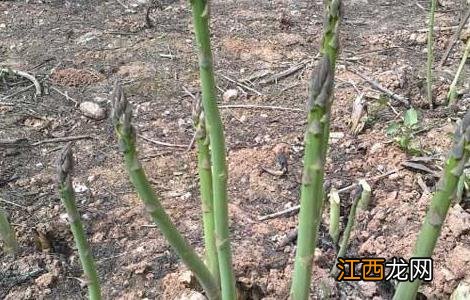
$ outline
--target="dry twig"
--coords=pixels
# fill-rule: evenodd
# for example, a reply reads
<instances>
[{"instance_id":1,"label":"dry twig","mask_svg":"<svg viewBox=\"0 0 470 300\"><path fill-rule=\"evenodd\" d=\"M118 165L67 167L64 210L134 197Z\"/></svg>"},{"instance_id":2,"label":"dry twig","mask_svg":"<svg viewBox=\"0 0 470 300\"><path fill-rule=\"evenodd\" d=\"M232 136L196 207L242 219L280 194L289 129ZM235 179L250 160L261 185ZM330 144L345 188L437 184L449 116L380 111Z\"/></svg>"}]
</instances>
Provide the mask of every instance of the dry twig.
<instances>
[{"instance_id":1,"label":"dry twig","mask_svg":"<svg viewBox=\"0 0 470 300\"><path fill-rule=\"evenodd\" d=\"M232 79L231 78L224 75L219 72L218 73L218 74L227 80L238 85L240 87L255 93L256 94L260 96L264 95L263 94L255 89L248 86L239 81Z\"/></svg>"},{"instance_id":2,"label":"dry twig","mask_svg":"<svg viewBox=\"0 0 470 300\"><path fill-rule=\"evenodd\" d=\"M32 142L31 146L37 146L43 144L50 143L67 142L84 139L91 139L92 137L88 135L80 135L78 136L59 137L57 138L47 139L33 143Z\"/></svg>"},{"instance_id":3,"label":"dry twig","mask_svg":"<svg viewBox=\"0 0 470 300\"><path fill-rule=\"evenodd\" d=\"M15 75L26 78L34 84L36 91L36 96L40 96L42 93L41 85L40 84L38 80L32 75L26 72L9 68L0 68L0 73L12 73Z\"/></svg>"},{"instance_id":4,"label":"dry twig","mask_svg":"<svg viewBox=\"0 0 470 300\"><path fill-rule=\"evenodd\" d=\"M281 211L266 215L259 217L258 220L261 221L267 220L291 214L292 213L296 213L300 210L300 205L297 205L292 207L285 209ZM397 172L404 168L399 168L377 176L366 179L365 180L369 182L373 182L381 179ZM347 192L357 187L360 183L359 181L350 185L340 189L336 192L340 193L338 194Z\"/></svg>"},{"instance_id":5,"label":"dry twig","mask_svg":"<svg viewBox=\"0 0 470 300\"><path fill-rule=\"evenodd\" d=\"M159 141L152 139L151 139L140 134L138 134L139 137L146 141L157 145L170 147L183 148L187 149L189 145L175 144L164 142Z\"/></svg>"},{"instance_id":6,"label":"dry twig","mask_svg":"<svg viewBox=\"0 0 470 300\"><path fill-rule=\"evenodd\" d=\"M403 103L408 107L410 103L409 99L395 93L384 87L376 81L362 74L358 71L351 68L348 68L349 71L358 76L367 82L372 86L378 90L388 95L389 96L393 99Z\"/></svg>"}]
</instances>

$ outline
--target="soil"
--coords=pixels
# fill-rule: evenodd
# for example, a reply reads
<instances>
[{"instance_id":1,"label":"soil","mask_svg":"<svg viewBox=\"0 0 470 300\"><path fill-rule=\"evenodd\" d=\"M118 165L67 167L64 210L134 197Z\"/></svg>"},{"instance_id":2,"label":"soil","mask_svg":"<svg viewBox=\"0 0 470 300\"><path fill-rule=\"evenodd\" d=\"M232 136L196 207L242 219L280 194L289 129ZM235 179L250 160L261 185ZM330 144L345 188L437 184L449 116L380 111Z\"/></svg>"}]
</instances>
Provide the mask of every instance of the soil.
<instances>
[{"instance_id":1,"label":"soil","mask_svg":"<svg viewBox=\"0 0 470 300\"><path fill-rule=\"evenodd\" d=\"M0 251L0 299L83 299L87 295L78 258L56 187L55 162L63 145L56 138L86 136L74 142L75 171L74 180L78 203L97 265L105 299L175 299L193 287L184 279L185 269L146 214L127 177L109 118L98 120L87 117L76 104L91 100L110 112L110 97L114 81L119 77L134 108L134 124L140 135L152 140L188 146L194 133L191 118L192 99L187 91L196 95L199 89L197 58L188 1L162 1L160 6L149 10L149 23L145 16L149 5L146 0L90 1L29 0L0 2L0 65L34 74L44 88L40 97L26 78L3 74L0 91L0 205L7 211L22 250L15 259ZM403 104L383 95L349 70L355 70L375 80L392 91L409 99L420 115L420 130L413 139L423 150L420 156L433 157L425 165L438 171L450 146L455 120L463 115L469 105L468 83L457 105L450 110L443 106L448 88L463 52L464 42L458 41L444 67L436 68L434 85L435 107L431 110L425 97L426 31L427 1L351 1L344 4L344 20L341 26L341 53L338 62L326 176L328 187L342 188L368 177L373 190L371 209L359 215L347 254L351 257L409 257L422 220L428 206L436 179L430 172L400 167L411 156L401 149L386 132L391 122L400 120L407 108ZM305 113L293 110L238 108L221 109L228 151L231 233L235 274L250 299L285 299L288 293L295 251L295 241L281 248L277 244L297 226L297 214L262 221L257 218L298 204L302 162ZM220 105L253 104L305 109L308 82L314 66L322 31L322 1L257 1L255 10L252 1L213 1L212 6L212 42ZM140 156L151 182L176 225L201 254L203 245L195 149L163 146L139 138ZM470 280L470 203L465 199L459 204L453 204L434 254L434 281L421 285L420 296L424 299L446 299L462 280ZM325 212L320 232L312 283L312 299L392 299L394 282L337 282L328 274L337 253L327 233L328 218ZM436 63L440 58L455 30L461 9L459 1L441 1L436 16ZM368 107L368 118L361 132L355 136L349 131L352 103L361 92ZM288 171L283 177L260 171L261 167L276 169L276 151L281 148L287 149ZM346 222L351 200L348 192L342 194L342 227ZM305 64L291 75L273 81L267 79L300 63ZM238 95L224 102L222 95L228 89L238 89ZM239 86L229 79L244 81L250 89ZM468 64L462 76L468 76Z\"/></svg>"}]
</instances>

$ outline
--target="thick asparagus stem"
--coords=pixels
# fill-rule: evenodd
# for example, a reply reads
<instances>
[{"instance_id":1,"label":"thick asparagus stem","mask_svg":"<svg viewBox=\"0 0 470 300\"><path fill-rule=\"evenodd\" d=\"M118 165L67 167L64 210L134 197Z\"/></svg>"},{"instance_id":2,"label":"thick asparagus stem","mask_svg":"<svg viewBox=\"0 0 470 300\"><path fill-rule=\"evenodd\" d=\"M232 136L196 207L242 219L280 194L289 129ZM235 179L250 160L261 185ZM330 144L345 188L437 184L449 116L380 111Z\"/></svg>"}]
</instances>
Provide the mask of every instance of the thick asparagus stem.
<instances>
[{"instance_id":1,"label":"thick asparagus stem","mask_svg":"<svg viewBox=\"0 0 470 300\"><path fill-rule=\"evenodd\" d=\"M457 98L457 89L456 87L463 69L467 60L470 50L470 38L466 41L466 46L460 63L454 78L449 88L449 91L447 95L448 102L448 106L450 106L454 104Z\"/></svg>"},{"instance_id":2,"label":"thick asparagus stem","mask_svg":"<svg viewBox=\"0 0 470 300\"><path fill-rule=\"evenodd\" d=\"M70 142L64 148L57 163L58 179L58 186L61 200L65 207L68 217L71 229L77 248L88 286L89 300L97 300L101 299L100 285L93 257L87 241L86 234L80 219L80 215L76 205L74 191L72 185L71 173L73 168L73 157Z\"/></svg>"},{"instance_id":3,"label":"thick asparagus stem","mask_svg":"<svg viewBox=\"0 0 470 300\"><path fill-rule=\"evenodd\" d=\"M340 198L339 194L336 189L332 189L330 192L330 216L329 233L332 239L335 244L338 242L339 238L339 234L340 228L339 229L340 219Z\"/></svg>"},{"instance_id":4,"label":"thick asparagus stem","mask_svg":"<svg viewBox=\"0 0 470 300\"><path fill-rule=\"evenodd\" d=\"M323 181L324 177L324 168L329 136L329 122L334 82L335 65L338 47L338 27L340 19L340 12L341 0L327 0L325 4L325 25L321 50L322 56L316 71L312 76L308 106L308 121L305 139L304 169L302 178L299 220L299 225L297 247L294 269L293 280L290 293L292 300L309 299L312 264L321 215L324 197Z\"/></svg>"},{"instance_id":5,"label":"thick asparagus stem","mask_svg":"<svg viewBox=\"0 0 470 300\"><path fill-rule=\"evenodd\" d=\"M431 5L429 13L429 22L427 42L427 96L431 109L433 106L433 101L432 86L433 80L432 67L434 60L433 46L434 26L434 19L437 0L430 0Z\"/></svg>"},{"instance_id":6,"label":"thick asparagus stem","mask_svg":"<svg viewBox=\"0 0 470 300\"><path fill-rule=\"evenodd\" d=\"M359 200L358 206L360 210L365 210L367 209L369 205L372 192L370 185L368 184L366 180L363 179L359 181L360 186L362 187L362 191L361 196Z\"/></svg>"},{"instance_id":7,"label":"thick asparagus stem","mask_svg":"<svg viewBox=\"0 0 470 300\"><path fill-rule=\"evenodd\" d=\"M136 134L131 122L131 107L126 98L120 85L116 83L113 99L113 122L120 146L124 156L127 171L131 181L145 206L145 208L170 244L175 250L189 269L193 272L203 288L206 292L209 299L220 299L220 294L217 283L203 262L198 256L194 250L176 228L169 217L166 213L157 196L152 188L138 159L135 144L136 138Z\"/></svg>"},{"instance_id":8,"label":"thick asparagus stem","mask_svg":"<svg viewBox=\"0 0 470 300\"><path fill-rule=\"evenodd\" d=\"M211 147L212 176L213 184L214 212L216 242L219 264L222 293L222 299L235 299L236 295L235 281L233 272L229 230L227 183L228 176L225 152L225 145L223 127L218 108L215 92L215 84L210 39L209 21L210 9L210 1L206 0L191 0L193 20L195 33L199 55L200 78L201 84L202 100L206 121L207 131L209 135Z\"/></svg>"},{"instance_id":9,"label":"thick asparagus stem","mask_svg":"<svg viewBox=\"0 0 470 300\"><path fill-rule=\"evenodd\" d=\"M212 178L210 158L209 141L209 137L206 133L204 113L203 113L199 97L193 108L193 120L196 131L195 137L197 146L198 158L198 168L200 183L200 189L202 205L203 220L205 244L205 249L206 263L210 272L216 281L220 279L217 251L215 237L215 229L213 203Z\"/></svg>"},{"instance_id":10,"label":"thick asparagus stem","mask_svg":"<svg viewBox=\"0 0 470 300\"><path fill-rule=\"evenodd\" d=\"M0 237L3 239L5 247L6 252L13 254L17 252L18 248L18 244L15 235L15 233L11 227L8 221L8 219L5 211L0 206Z\"/></svg>"},{"instance_id":11,"label":"thick asparagus stem","mask_svg":"<svg viewBox=\"0 0 470 300\"><path fill-rule=\"evenodd\" d=\"M444 173L437 185L437 189L431 201L430 207L427 213L418 236L412 257L431 257L438 239L450 205L457 187L459 179L463 171L464 167L470 156L470 111L468 111L462 121L459 121L455 134L455 140L454 147L446 161ZM417 280L412 282L401 282L398 286L393 299L398 300L408 300L415 299L421 281Z\"/></svg>"}]
</instances>

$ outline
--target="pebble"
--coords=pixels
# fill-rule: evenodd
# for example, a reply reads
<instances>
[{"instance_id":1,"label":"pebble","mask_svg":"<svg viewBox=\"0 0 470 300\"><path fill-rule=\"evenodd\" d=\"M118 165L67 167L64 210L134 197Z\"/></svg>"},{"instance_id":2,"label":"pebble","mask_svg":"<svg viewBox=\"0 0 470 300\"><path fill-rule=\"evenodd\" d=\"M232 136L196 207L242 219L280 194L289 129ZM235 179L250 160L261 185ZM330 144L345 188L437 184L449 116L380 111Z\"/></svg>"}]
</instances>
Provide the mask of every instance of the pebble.
<instances>
[{"instance_id":1,"label":"pebble","mask_svg":"<svg viewBox=\"0 0 470 300\"><path fill-rule=\"evenodd\" d=\"M80 110L86 117L97 120L101 120L105 118L106 116L106 110L96 103L95 102L85 101L80 104L79 108Z\"/></svg>"},{"instance_id":2,"label":"pebble","mask_svg":"<svg viewBox=\"0 0 470 300\"><path fill-rule=\"evenodd\" d=\"M51 273L47 273L42 275L35 280L35 282L38 286L43 288L45 287L49 287L54 281L56 277Z\"/></svg>"},{"instance_id":3,"label":"pebble","mask_svg":"<svg viewBox=\"0 0 470 300\"><path fill-rule=\"evenodd\" d=\"M192 291L188 293L186 293L182 295L177 299L181 300L207 300L207 298L199 292Z\"/></svg>"},{"instance_id":4,"label":"pebble","mask_svg":"<svg viewBox=\"0 0 470 300\"><path fill-rule=\"evenodd\" d=\"M225 91L223 95L223 100L226 102L228 102L237 98L238 96L238 90L234 89L229 89Z\"/></svg>"}]
</instances>

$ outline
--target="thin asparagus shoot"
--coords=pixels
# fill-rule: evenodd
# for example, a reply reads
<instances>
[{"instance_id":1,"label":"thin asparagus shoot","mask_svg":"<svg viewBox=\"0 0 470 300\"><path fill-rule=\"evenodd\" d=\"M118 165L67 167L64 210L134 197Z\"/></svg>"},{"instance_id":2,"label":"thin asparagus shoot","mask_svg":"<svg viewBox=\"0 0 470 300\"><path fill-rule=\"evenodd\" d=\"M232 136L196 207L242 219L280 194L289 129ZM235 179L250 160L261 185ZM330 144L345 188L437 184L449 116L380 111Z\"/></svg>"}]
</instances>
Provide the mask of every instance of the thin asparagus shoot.
<instances>
[{"instance_id":1,"label":"thin asparagus shoot","mask_svg":"<svg viewBox=\"0 0 470 300\"><path fill-rule=\"evenodd\" d=\"M72 149L72 144L68 143L63 149L57 162L58 182L59 192L62 202L65 207L72 232L86 279L86 282L88 286L89 300L97 300L101 299L101 293L99 280L95 264L80 217L76 204L74 191L72 185L73 158Z\"/></svg>"},{"instance_id":2,"label":"thin asparagus shoot","mask_svg":"<svg viewBox=\"0 0 470 300\"><path fill-rule=\"evenodd\" d=\"M363 179L359 181L360 186L362 187L362 191L361 196L359 200L358 207L361 210L365 210L368 208L370 201L372 191L370 186L367 182L367 181Z\"/></svg>"},{"instance_id":3,"label":"thin asparagus shoot","mask_svg":"<svg viewBox=\"0 0 470 300\"><path fill-rule=\"evenodd\" d=\"M304 168L302 178L299 219L298 236L293 278L290 293L291 299L296 300L309 299L312 265L325 194L323 186L324 176L324 169L328 144L329 133L330 113L333 97L335 67L338 48L338 29L340 17L341 0L326 0L325 5L325 18L323 39L320 51L322 55L316 70L312 75L308 105L308 114L305 138Z\"/></svg>"},{"instance_id":4,"label":"thin asparagus shoot","mask_svg":"<svg viewBox=\"0 0 470 300\"><path fill-rule=\"evenodd\" d=\"M176 228L170 218L166 213L158 197L152 188L138 159L136 147L136 133L134 128L131 123L132 113L130 104L127 100L121 85L116 81L113 98L113 122L116 134L118 138L120 147L124 157L126 169L133 184L147 211L164 236L175 250L187 267L193 272L203 288L206 292L209 299L220 299L220 292L216 281L204 263L198 256L194 250Z\"/></svg>"},{"instance_id":5,"label":"thin asparagus shoot","mask_svg":"<svg viewBox=\"0 0 470 300\"><path fill-rule=\"evenodd\" d=\"M330 216L329 233L335 245L337 243L339 239L340 227L340 198L339 194L336 189L332 188L330 192L329 203L330 201Z\"/></svg>"},{"instance_id":6,"label":"thin asparagus shoot","mask_svg":"<svg viewBox=\"0 0 470 300\"><path fill-rule=\"evenodd\" d=\"M437 0L430 0L429 23L427 41L427 97L431 108L433 108L433 96L432 89L433 79L432 68L434 60L434 55L433 50L434 44L433 40L434 34L434 19Z\"/></svg>"},{"instance_id":7,"label":"thin asparagus shoot","mask_svg":"<svg viewBox=\"0 0 470 300\"><path fill-rule=\"evenodd\" d=\"M209 148L210 144L209 137L206 133L205 119L200 100L200 98L197 98L193 107L193 120L196 132L195 137L198 155L198 166L200 190L202 206L205 247L205 255L208 268L215 280L219 281L219 269L217 251L215 237L215 229L213 203L212 180L210 157L210 152Z\"/></svg>"},{"instance_id":8,"label":"thin asparagus shoot","mask_svg":"<svg viewBox=\"0 0 470 300\"><path fill-rule=\"evenodd\" d=\"M3 239L6 252L14 255L17 252L18 248L18 244L16 239L14 230L11 227L7 217L6 213L3 208L0 207L0 237Z\"/></svg>"},{"instance_id":9,"label":"thin asparagus shoot","mask_svg":"<svg viewBox=\"0 0 470 300\"><path fill-rule=\"evenodd\" d=\"M360 184L351 194L352 203L348 217L348 220L340 242L340 247L337 255L337 259L340 258L344 258L348 248L350 237L350 235L355 224L356 218L356 213L359 201L360 201L363 190L362 186ZM336 276L338 270L336 264L331 273Z\"/></svg>"},{"instance_id":10,"label":"thin asparagus shoot","mask_svg":"<svg viewBox=\"0 0 470 300\"><path fill-rule=\"evenodd\" d=\"M456 101L457 97L457 85L463 69L468 58L470 50L470 38L466 41L466 46L461 60L453 80L449 88L449 91L447 95L448 105L449 106L453 105Z\"/></svg>"},{"instance_id":11,"label":"thin asparagus shoot","mask_svg":"<svg viewBox=\"0 0 470 300\"><path fill-rule=\"evenodd\" d=\"M433 253L450 205L456 191L460 176L462 175L464 167L470 156L470 111L467 112L463 119L458 122L454 140L454 146L445 163L444 173L437 184L437 188L431 202L417 239L412 257L431 257ZM394 295L393 300L410 300L415 299L421 282L419 279L412 282L400 282Z\"/></svg>"},{"instance_id":12,"label":"thin asparagus shoot","mask_svg":"<svg viewBox=\"0 0 470 300\"><path fill-rule=\"evenodd\" d=\"M236 295L235 279L233 272L229 227L227 184L228 176L225 151L224 131L217 104L213 66L213 61L211 49L209 24L210 8L210 0L191 0L193 22L199 56L199 64L202 99L208 135L210 140L211 152L214 210L216 241L219 265L221 289L222 289L222 299L235 299Z\"/></svg>"}]
</instances>

